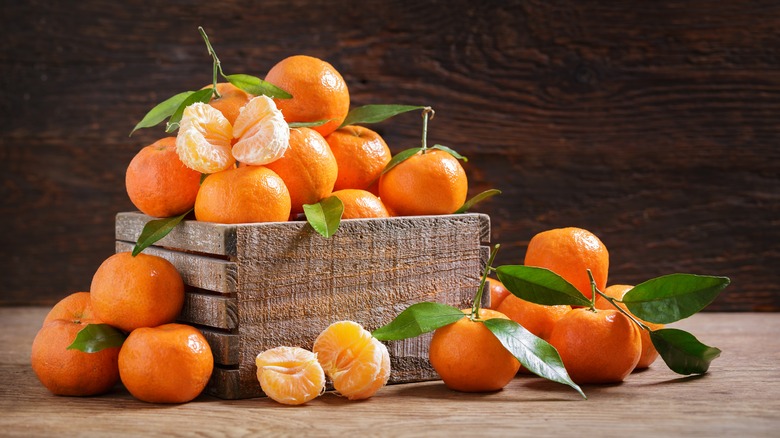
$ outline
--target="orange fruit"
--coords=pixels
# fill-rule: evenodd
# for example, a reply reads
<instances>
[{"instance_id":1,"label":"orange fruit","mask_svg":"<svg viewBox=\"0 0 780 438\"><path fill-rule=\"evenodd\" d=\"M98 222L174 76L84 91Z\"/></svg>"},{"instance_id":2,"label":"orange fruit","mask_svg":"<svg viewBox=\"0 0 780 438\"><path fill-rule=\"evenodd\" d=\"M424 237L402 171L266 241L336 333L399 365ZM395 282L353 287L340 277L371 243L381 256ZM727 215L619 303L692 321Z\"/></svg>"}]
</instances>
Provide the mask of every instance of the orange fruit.
<instances>
[{"instance_id":1,"label":"orange fruit","mask_svg":"<svg viewBox=\"0 0 780 438\"><path fill-rule=\"evenodd\" d=\"M119 353L118 364L121 381L134 397L145 402L158 403L184 403L192 400L202 392L208 382L213 370L213 358L211 349L203 335L196 329L187 325L173 323L154 327L143 327L132 331L124 343Z\"/></svg>"},{"instance_id":2,"label":"orange fruit","mask_svg":"<svg viewBox=\"0 0 780 438\"><path fill-rule=\"evenodd\" d=\"M233 126L233 137L237 140L233 146L232 153L235 159L242 163L253 165L261 165L269 163L282 157L289 146L289 128L283 117L282 113L277 109L273 101L266 96L259 96L251 99L242 109Z\"/></svg>"},{"instance_id":3,"label":"orange fruit","mask_svg":"<svg viewBox=\"0 0 780 438\"><path fill-rule=\"evenodd\" d=\"M119 372L117 362L119 347L105 349L94 353L88 353L77 350L68 350L67 347L72 344L78 333L90 323L102 323L91 316L89 293L78 292L68 296L55 305L49 313L33 341L31 355L31 363L33 370L40 381L49 391L56 395L77 396L95 395L107 392L119 381Z\"/></svg>"},{"instance_id":4,"label":"orange fruit","mask_svg":"<svg viewBox=\"0 0 780 438\"><path fill-rule=\"evenodd\" d=\"M216 88L221 97L212 97L208 104L220 111L230 124L234 124L241 110L250 100L254 96L244 91L230 83L217 83ZM202 89L211 88L212 84L203 87Z\"/></svg>"},{"instance_id":5,"label":"orange fruit","mask_svg":"<svg viewBox=\"0 0 780 438\"><path fill-rule=\"evenodd\" d=\"M285 183L290 193L292 214L303 213L303 204L313 204L330 195L333 190L338 171L336 161L326 141L317 131L307 128L290 129L289 147L282 158L267 164L267 167L277 173Z\"/></svg>"},{"instance_id":6,"label":"orange fruit","mask_svg":"<svg viewBox=\"0 0 780 438\"><path fill-rule=\"evenodd\" d=\"M364 126L350 125L337 130L325 137L335 157L338 167L338 174L333 190L354 189L368 190L377 195L378 191L377 183L382 172L391 159L391 151L380 135Z\"/></svg>"},{"instance_id":7,"label":"orange fruit","mask_svg":"<svg viewBox=\"0 0 780 438\"><path fill-rule=\"evenodd\" d=\"M91 302L94 313L101 321L127 332L140 327L152 327L174 321L181 311L184 301L184 283L176 268L168 261L160 257L141 253L134 257L128 251L112 255L103 262L93 276L91 287Z\"/></svg>"},{"instance_id":8,"label":"orange fruit","mask_svg":"<svg viewBox=\"0 0 780 438\"><path fill-rule=\"evenodd\" d=\"M195 203L195 217L200 221L224 223L276 222L289 220L290 212L290 194L284 182L274 171L262 166L245 166L209 175L203 182Z\"/></svg>"},{"instance_id":9,"label":"orange fruit","mask_svg":"<svg viewBox=\"0 0 780 438\"><path fill-rule=\"evenodd\" d=\"M142 212L150 216L159 217L168 217L180 215L193 207L200 185L200 173L185 166L181 161L176 151L176 137L166 137L155 142L139 151L131 161L126 171L125 181L127 193L132 203Z\"/></svg>"},{"instance_id":10,"label":"orange fruit","mask_svg":"<svg viewBox=\"0 0 780 438\"><path fill-rule=\"evenodd\" d=\"M487 278L489 288L490 298L490 309L497 310L498 308L506 297L512 294L506 288L503 283L496 279L492 278Z\"/></svg>"},{"instance_id":11,"label":"orange fruit","mask_svg":"<svg viewBox=\"0 0 780 438\"><path fill-rule=\"evenodd\" d=\"M574 382L579 384L590 383L617 383L623 381L636 365L641 355L641 339L639 329L630 319L616 310L592 310L588 308L575 308L565 315L554 325L548 342L556 348L568 373Z\"/></svg>"},{"instance_id":12,"label":"orange fruit","mask_svg":"<svg viewBox=\"0 0 780 438\"><path fill-rule=\"evenodd\" d=\"M349 111L350 101L349 92L346 84L340 73L329 63L314 57L302 55L296 55L284 59L272 67L266 75L265 80L283 89L292 95L292 99L275 99L276 105L283 112L286 122L312 122L329 119L328 123L312 128L325 137L335 130L345 119Z\"/></svg>"},{"instance_id":13,"label":"orange fruit","mask_svg":"<svg viewBox=\"0 0 780 438\"><path fill-rule=\"evenodd\" d=\"M550 306L533 303L522 299L510 293L502 302L496 310L504 314L509 318L521 325L533 334L545 340L548 340L555 323L571 310L571 306L567 305L560 305Z\"/></svg>"},{"instance_id":14,"label":"orange fruit","mask_svg":"<svg viewBox=\"0 0 780 438\"><path fill-rule=\"evenodd\" d=\"M384 218L389 217L389 213L384 206L381 200L368 191L355 189L345 189L336 191L331 194L340 199L344 206L344 211L341 219L372 218Z\"/></svg>"},{"instance_id":15,"label":"orange fruit","mask_svg":"<svg viewBox=\"0 0 780 438\"><path fill-rule=\"evenodd\" d=\"M635 368L640 369L648 368L658 357L658 353L653 344L648 331L640 329L641 339L641 356ZM634 286L626 285L610 285L603 292L609 296L620 300ZM598 309L615 309L610 303L599 295L596 299L595 306ZM636 318L653 330L664 328L663 324L652 323ZM628 312L626 305L622 303L615 303L619 306Z\"/></svg>"},{"instance_id":16,"label":"orange fruit","mask_svg":"<svg viewBox=\"0 0 780 438\"><path fill-rule=\"evenodd\" d=\"M538 233L529 242L524 261L525 265L546 268L556 273L573 285L586 297L592 298L592 291L587 269L591 270L598 290L604 290L607 281L609 264L609 255L607 249L600 239L592 233L581 228L569 227L550 230Z\"/></svg>"},{"instance_id":17,"label":"orange fruit","mask_svg":"<svg viewBox=\"0 0 780 438\"><path fill-rule=\"evenodd\" d=\"M520 363L500 342L483 323L464 317L456 322L435 330L429 349L430 363L448 388L459 391L470 392L483 392L500 390L509 383L519 370ZM480 309L479 318L485 320L496 318L509 319L504 315L491 309ZM463 309L464 314L469 314L472 309Z\"/></svg>"},{"instance_id":18,"label":"orange fruit","mask_svg":"<svg viewBox=\"0 0 780 438\"><path fill-rule=\"evenodd\" d=\"M325 390L325 374L317 359L317 355L300 347L289 347L283 346L267 350L261 353L256 357L257 375L261 388L266 395L279 403L291 405L299 405L307 402L322 394Z\"/></svg>"},{"instance_id":19,"label":"orange fruit","mask_svg":"<svg viewBox=\"0 0 780 438\"><path fill-rule=\"evenodd\" d=\"M233 129L231 124L220 111L208 104L197 102L185 107L176 139L176 150L181 161L188 167L201 173L210 174L234 167L235 159L232 154L232 147Z\"/></svg>"},{"instance_id":20,"label":"orange fruit","mask_svg":"<svg viewBox=\"0 0 780 438\"><path fill-rule=\"evenodd\" d=\"M381 176L379 183L379 193L383 202L394 214L402 216L452 214L463 205L466 199L468 186L466 174L458 160L445 151L428 149L426 153L419 153L402 162Z\"/></svg>"},{"instance_id":21,"label":"orange fruit","mask_svg":"<svg viewBox=\"0 0 780 438\"><path fill-rule=\"evenodd\" d=\"M372 396L387 383L390 375L390 357L386 346L375 338L370 333L357 323L352 321L342 321L331 324L315 340L313 350L326 374L331 380L336 391L351 400L365 399Z\"/></svg>"}]
</instances>

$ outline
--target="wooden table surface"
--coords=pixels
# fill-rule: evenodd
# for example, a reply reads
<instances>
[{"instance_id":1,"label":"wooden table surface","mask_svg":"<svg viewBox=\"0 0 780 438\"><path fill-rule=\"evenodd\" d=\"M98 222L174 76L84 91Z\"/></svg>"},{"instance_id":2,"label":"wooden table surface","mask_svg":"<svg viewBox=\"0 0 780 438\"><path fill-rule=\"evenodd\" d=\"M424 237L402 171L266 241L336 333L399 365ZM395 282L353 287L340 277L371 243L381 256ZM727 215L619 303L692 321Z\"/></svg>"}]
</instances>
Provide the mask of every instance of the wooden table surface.
<instances>
[{"instance_id":1,"label":"wooden table surface","mask_svg":"<svg viewBox=\"0 0 780 438\"><path fill-rule=\"evenodd\" d=\"M52 396L37 380L29 364L31 343L48 309L40 307L0 307L0 319L5 323L0 335L0 436L244 436L249 435L304 436L416 436L489 434L493 436L779 436L780 428L780 313L702 313L673 325L692 332L703 342L723 349L723 354L712 363L709 373L701 377L682 377L668 370L660 360L647 371L633 374L621 385L589 385L582 387L590 399L584 400L571 389L535 377L519 376L502 391L486 394L467 394L450 391L439 381L389 386L367 401L352 403L329 392L304 406L286 407L265 398L229 401L204 396L184 405L154 405L135 400L120 386L105 396L82 398Z\"/></svg>"}]
</instances>

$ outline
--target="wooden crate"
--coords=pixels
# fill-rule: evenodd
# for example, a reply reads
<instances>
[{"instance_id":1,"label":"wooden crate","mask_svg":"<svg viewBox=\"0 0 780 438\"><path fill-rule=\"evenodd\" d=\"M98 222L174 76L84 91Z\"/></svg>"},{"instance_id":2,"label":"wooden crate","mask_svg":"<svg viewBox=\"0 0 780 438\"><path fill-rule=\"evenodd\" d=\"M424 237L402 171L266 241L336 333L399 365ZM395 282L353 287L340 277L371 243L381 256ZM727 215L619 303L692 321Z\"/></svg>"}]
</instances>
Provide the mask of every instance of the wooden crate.
<instances>
[{"instance_id":1,"label":"wooden crate","mask_svg":"<svg viewBox=\"0 0 780 438\"><path fill-rule=\"evenodd\" d=\"M144 252L166 258L177 267L187 286L185 305L179 320L197 326L208 340L214 352L215 368L206 393L228 399L262 396L256 376L255 356L263 350L283 345L311 348L315 337L331 323L341 320L353 320L372 330L387 323L410 304L425 301L443 302L461 308L470 306L489 252L490 217L480 214L453 215L343 221L338 232L329 239L323 238L304 222L226 225L185 220L167 236ZM428 360L429 334L413 339L388 342L392 369L390 384L438 379ZM149 217L138 212L118 213L116 220L116 252L130 251Z\"/></svg>"}]
</instances>

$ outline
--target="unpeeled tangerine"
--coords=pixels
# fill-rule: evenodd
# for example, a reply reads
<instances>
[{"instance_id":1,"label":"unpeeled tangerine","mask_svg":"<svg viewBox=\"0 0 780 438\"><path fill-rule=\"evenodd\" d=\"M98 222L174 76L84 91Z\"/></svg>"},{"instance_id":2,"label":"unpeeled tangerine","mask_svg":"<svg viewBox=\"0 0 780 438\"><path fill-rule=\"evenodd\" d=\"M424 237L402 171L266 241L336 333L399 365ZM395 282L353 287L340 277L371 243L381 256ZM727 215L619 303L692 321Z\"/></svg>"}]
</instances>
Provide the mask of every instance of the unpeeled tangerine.
<instances>
[{"instance_id":1,"label":"unpeeled tangerine","mask_svg":"<svg viewBox=\"0 0 780 438\"><path fill-rule=\"evenodd\" d=\"M263 392L272 399L282 404L297 405L305 403L315 398L325 391L325 376L316 354L299 347L280 346L263 352L256 357L257 377Z\"/></svg>"},{"instance_id":2,"label":"unpeeled tangerine","mask_svg":"<svg viewBox=\"0 0 780 438\"><path fill-rule=\"evenodd\" d=\"M205 174L209 174L225 170L236 164L231 150L232 146L233 127L220 111L207 104L197 102L185 107L176 140L176 150L180 159L187 167Z\"/></svg>"},{"instance_id":3,"label":"unpeeled tangerine","mask_svg":"<svg viewBox=\"0 0 780 438\"><path fill-rule=\"evenodd\" d=\"M232 149L233 156L239 162L251 165L261 165L270 163L282 157L289 146L290 131L281 111L277 108L273 100L266 96L258 96L251 99L246 105L242 107L233 127L233 137L237 140Z\"/></svg>"}]
</instances>

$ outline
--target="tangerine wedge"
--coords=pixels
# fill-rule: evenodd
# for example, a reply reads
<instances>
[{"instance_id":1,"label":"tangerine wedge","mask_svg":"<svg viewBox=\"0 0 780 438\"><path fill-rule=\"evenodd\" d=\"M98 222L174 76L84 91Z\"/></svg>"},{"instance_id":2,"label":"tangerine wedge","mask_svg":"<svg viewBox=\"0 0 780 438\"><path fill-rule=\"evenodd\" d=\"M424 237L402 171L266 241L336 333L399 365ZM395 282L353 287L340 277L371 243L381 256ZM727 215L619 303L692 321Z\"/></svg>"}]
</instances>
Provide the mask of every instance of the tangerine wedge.
<instances>
[{"instance_id":1,"label":"tangerine wedge","mask_svg":"<svg viewBox=\"0 0 780 438\"><path fill-rule=\"evenodd\" d=\"M290 405L298 405L308 402L323 393L325 389L325 376L316 354L299 347L292 347L282 346L264 351L256 357L257 377L264 393L272 399L280 403Z\"/></svg>"}]
</instances>

